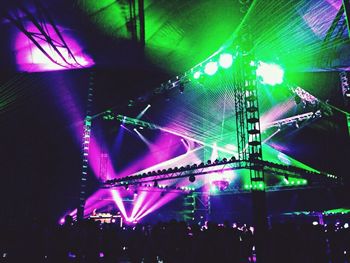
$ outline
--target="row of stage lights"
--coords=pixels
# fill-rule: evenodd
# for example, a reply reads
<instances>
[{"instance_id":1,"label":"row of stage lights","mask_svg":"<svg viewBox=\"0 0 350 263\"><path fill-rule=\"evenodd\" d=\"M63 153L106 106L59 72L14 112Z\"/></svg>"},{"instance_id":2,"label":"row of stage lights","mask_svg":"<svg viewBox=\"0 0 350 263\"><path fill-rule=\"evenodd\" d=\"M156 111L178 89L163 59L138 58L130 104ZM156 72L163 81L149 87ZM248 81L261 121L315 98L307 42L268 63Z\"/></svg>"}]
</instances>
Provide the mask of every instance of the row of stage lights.
<instances>
[{"instance_id":1,"label":"row of stage lights","mask_svg":"<svg viewBox=\"0 0 350 263\"><path fill-rule=\"evenodd\" d=\"M284 185L293 187L294 186L298 186L307 185L307 180L305 179L289 180L285 179L284 181ZM264 187L264 183L260 182L259 183L253 184L244 184L244 189L248 190L251 189L263 189Z\"/></svg>"},{"instance_id":2,"label":"row of stage lights","mask_svg":"<svg viewBox=\"0 0 350 263\"><path fill-rule=\"evenodd\" d=\"M274 86L283 83L284 75L284 71L282 67L274 63L266 63L261 61L255 62L256 61L251 61L249 66L256 67L256 74L261 83L267 85ZM218 72L220 68L227 69L231 68L237 56L230 53L222 53L216 58L212 59L208 62L204 64L204 68L201 64L198 68L192 69L192 75L193 79L198 80L204 75L213 76Z\"/></svg>"},{"instance_id":3,"label":"row of stage lights","mask_svg":"<svg viewBox=\"0 0 350 263\"><path fill-rule=\"evenodd\" d=\"M208 160L206 163L202 162L199 164L195 164L177 167L165 169L154 171L150 171L146 173L138 174L124 177L119 179L114 179L108 180L103 184L108 185L112 185L118 182L122 184L128 184L124 181L130 180L139 179L152 176L175 173L188 171L193 169L205 167L218 165L236 162L236 159L233 155L230 159L224 158L221 160L217 159L214 161ZM189 179L190 183L195 181L195 176L193 175L189 175Z\"/></svg>"},{"instance_id":4,"label":"row of stage lights","mask_svg":"<svg viewBox=\"0 0 350 263\"><path fill-rule=\"evenodd\" d=\"M108 185L113 185L119 183L126 186L129 185L130 181L144 178L160 175L176 173L179 173L187 171L198 168L207 167L237 162L239 161L233 156L228 160L226 157L221 160L217 159L214 161L209 160L205 163L196 164L184 166L165 169L160 170L156 171L150 171L146 173L138 174L130 176L108 180L103 184ZM320 175L324 176L328 179L336 181L339 179L337 176L330 174L309 171L296 167L288 165L284 165L266 161L259 161L255 164L258 165L262 168L265 166L273 169L287 171L292 173L303 174L307 176L314 175ZM302 185L307 184L307 179L301 179L288 181L288 177L286 174L286 185ZM259 185L253 184L247 188L258 189L263 189L265 185ZM189 175L189 180L192 184L196 180L195 175ZM155 178L153 187L159 187L157 180ZM187 189L181 189L184 190L189 190Z\"/></svg>"},{"instance_id":5,"label":"row of stage lights","mask_svg":"<svg viewBox=\"0 0 350 263\"><path fill-rule=\"evenodd\" d=\"M340 178L338 176L330 174L323 172L319 172L309 171L295 166L279 164L267 161L262 161L262 164L270 168L274 168L279 169L293 173L302 174L308 176L315 175L320 176L320 175L325 177L327 179L338 181ZM288 177L287 175L286 178Z\"/></svg>"},{"instance_id":6,"label":"row of stage lights","mask_svg":"<svg viewBox=\"0 0 350 263\"><path fill-rule=\"evenodd\" d=\"M231 67L233 63L234 59L233 55L229 53L224 53L219 56L218 61L210 61L206 63L203 70L201 69L195 70L193 74L193 78L195 79L199 79L203 74L204 73L210 76L212 76L218 71L219 67L219 66L224 69L227 69Z\"/></svg>"},{"instance_id":7,"label":"row of stage lights","mask_svg":"<svg viewBox=\"0 0 350 263\"><path fill-rule=\"evenodd\" d=\"M139 183L139 184L134 186L134 188L130 188L128 183L121 183L124 185L125 189L126 190L135 189L134 193L138 194L136 189L141 188L150 188L154 189L154 188L167 190L171 190L182 191L187 193L188 192L194 191L196 189L193 187L185 186L167 185L158 184L158 181L156 180L151 184Z\"/></svg>"}]
</instances>

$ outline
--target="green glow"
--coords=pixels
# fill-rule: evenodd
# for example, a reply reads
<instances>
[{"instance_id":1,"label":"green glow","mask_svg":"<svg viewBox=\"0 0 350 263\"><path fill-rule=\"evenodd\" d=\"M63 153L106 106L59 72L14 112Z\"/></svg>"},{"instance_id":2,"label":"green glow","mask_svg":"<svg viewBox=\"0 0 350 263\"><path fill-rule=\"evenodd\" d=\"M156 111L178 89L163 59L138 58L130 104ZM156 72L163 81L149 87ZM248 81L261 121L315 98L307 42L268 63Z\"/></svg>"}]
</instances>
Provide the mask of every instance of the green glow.
<instances>
[{"instance_id":1,"label":"green glow","mask_svg":"<svg viewBox=\"0 0 350 263\"><path fill-rule=\"evenodd\" d=\"M97 1L93 0L78 0L77 5L86 13L87 13L92 22L97 25L98 28L106 34L113 37L118 38L129 38L130 34L127 29L126 24L128 20L125 15L125 12L122 5L116 1L112 0L101 0Z\"/></svg>"},{"instance_id":2,"label":"green glow","mask_svg":"<svg viewBox=\"0 0 350 263\"><path fill-rule=\"evenodd\" d=\"M216 73L218 69L218 65L217 62L208 62L205 66L204 71L206 74L211 76L215 74Z\"/></svg>"},{"instance_id":3,"label":"green glow","mask_svg":"<svg viewBox=\"0 0 350 263\"><path fill-rule=\"evenodd\" d=\"M278 65L274 64L270 64L262 62L259 62L259 64L256 71L257 76L260 77L263 84L274 86L283 82L284 74L284 70Z\"/></svg>"},{"instance_id":4,"label":"green glow","mask_svg":"<svg viewBox=\"0 0 350 263\"><path fill-rule=\"evenodd\" d=\"M346 214L350 213L350 209L348 208L336 208L338 209L333 209L322 212L325 214Z\"/></svg>"},{"instance_id":5,"label":"green glow","mask_svg":"<svg viewBox=\"0 0 350 263\"><path fill-rule=\"evenodd\" d=\"M307 185L307 181L306 179L302 179L290 178L288 180L284 178L284 181L283 181L285 185L292 186L296 186Z\"/></svg>"},{"instance_id":6,"label":"green glow","mask_svg":"<svg viewBox=\"0 0 350 263\"><path fill-rule=\"evenodd\" d=\"M201 72L200 71L196 71L193 75L194 80L195 79L199 79L201 75Z\"/></svg>"},{"instance_id":7,"label":"green glow","mask_svg":"<svg viewBox=\"0 0 350 263\"><path fill-rule=\"evenodd\" d=\"M219 64L221 67L226 69L232 66L233 61L233 57L232 55L228 53L223 53L225 54L221 54L219 58Z\"/></svg>"},{"instance_id":8,"label":"green glow","mask_svg":"<svg viewBox=\"0 0 350 263\"><path fill-rule=\"evenodd\" d=\"M217 187L215 185L211 185L210 190L210 192L215 193L218 191Z\"/></svg>"},{"instance_id":9,"label":"green glow","mask_svg":"<svg viewBox=\"0 0 350 263\"><path fill-rule=\"evenodd\" d=\"M205 60L220 48L232 34L239 23L241 16L238 8L229 1L218 4L216 1L197 1L194 5L188 1L181 4L175 1L167 1L145 0L145 14L146 52L149 58L165 69L175 73L184 72L201 62ZM204 12L206 14L204 19L203 17Z\"/></svg>"},{"instance_id":10,"label":"green glow","mask_svg":"<svg viewBox=\"0 0 350 263\"><path fill-rule=\"evenodd\" d=\"M252 182L251 188L254 190L264 190L265 188L265 183L263 182Z\"/></svg>"}]
</instances>

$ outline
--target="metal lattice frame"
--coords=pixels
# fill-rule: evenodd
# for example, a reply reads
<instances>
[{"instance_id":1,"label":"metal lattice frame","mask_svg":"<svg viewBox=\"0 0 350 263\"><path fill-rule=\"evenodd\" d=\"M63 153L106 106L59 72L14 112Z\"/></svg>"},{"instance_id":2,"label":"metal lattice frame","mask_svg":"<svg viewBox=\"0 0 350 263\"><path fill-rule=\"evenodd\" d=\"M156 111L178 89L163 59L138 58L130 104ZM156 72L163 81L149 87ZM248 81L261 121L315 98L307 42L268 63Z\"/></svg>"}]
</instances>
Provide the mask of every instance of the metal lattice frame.
<instances>
[{"instance_id":1,"label":"metal lattice frame","mask_svg":"<svg viewBox=\"0 0 350 263\"><path fill-rule=\"evenodd\" d=\"M79 205L77 209L77 220L82 220L84 217L84 212L87 195L86 191L87 191L88 170L89 168L89 151L91 135L92 119L92 103L94 80L94 73L92 70L90 73L90 78L88 90L88 94L86 116L84 122L84 126L82 142L82 169L80 185L79 201Z\"/></svg>"},{"instance_id":2,"label":"metal lattice frame","mask_svg":"<svg viewBox=\"0 0 350 263\"><path fill-rule=\"evenodd\" d=\"M265 172L275 176L287 176L290 178L304 179L312 181L318 181L325 184L340 182L340 178L334 175L322 172L313 172L289 165L284 165L266 161L251 161L249 162L232 159L230 160L223 160L219 162L205 165L204 164L181 167L170 168L166 170L155 171L107 180L102 186L105 188L118 187L128 185L133 185L153 182L158 181L169 180L188 177L191 175L197 176L234 170L249 169L252 165L261 167Z\"/></svg>"},{"instance_id":3,"label":"metal lattice frame","mask_svg":"<svg viewBox=\"0 0 350 263\"><path fill-rule=\"evenodd\" d=\"M246 107L244 89L244 72L240 70L235 70L233 74L234 76L234 81L235 85L234 90L234 107L235 111L236 129L236 136L238 156L238 160L247 160L246 148L247 144L246 127L247 126L246 119ZM239 57L236 61L238 68L242 68L242 61Z\"/></svg>"}]
</instances>

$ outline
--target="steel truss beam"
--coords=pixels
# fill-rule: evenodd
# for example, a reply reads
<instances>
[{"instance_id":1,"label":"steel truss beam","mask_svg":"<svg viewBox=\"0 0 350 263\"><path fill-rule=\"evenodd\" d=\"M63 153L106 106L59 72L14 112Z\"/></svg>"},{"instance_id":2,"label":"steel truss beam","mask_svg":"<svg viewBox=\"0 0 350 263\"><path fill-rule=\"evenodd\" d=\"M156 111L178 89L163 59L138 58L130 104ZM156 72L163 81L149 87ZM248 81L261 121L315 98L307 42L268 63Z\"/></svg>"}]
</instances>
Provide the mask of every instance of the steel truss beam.
<instances>
[{"instance_id":1,"label":"steel truss beam","mask_svg":"<svg viewBox=\"0 0 350 263\"><path fill-rule=\"evenodd\" d=\"M350 13L350 1L348 0L343 0L343 8L345 11L345 15L346 21L348 32L348 36L350 39L350 23L349 19Z\"/></svg>"},{"instance_id":2,"label":"steel truss beam","mask_svg":"<svg viewBox=\"0 0 350 263\"><path fill-rule=\"evenodd\" d=\"M344 31L346 27L346 23L340 24L342 16L344 15L344 5L342 5L339 9L330 27L327 32L325 37L323 41L325 45L326 44L329 43L332 39L333 35L337 28L338 28L338 32L336 34L335 38L341 36ZM345 24L345 28L344 26Z\"/></svg>"},{"instance_id":3,"label":"steel truss beam","mask_svg":"<svg viewBox=\"0 0 350 263\"><path fill-rule=\"evenodd\" d=\"M147 183L157 181L170 180L188 177L191 175L197 176L233 170L250 169L254 169L258 166L265 172L274 176L285 176L290 178L294 178L310 180L311 182L332 183L340 183L340 178L334 175L323 172L314 172L293 166L288 166L266 161L248 161L231 159L230 160L209 164L205 164L195 165L177 168L177 167L166 170L162 170L128 176L105 181L102 185L103 188L108 188Z\"/></svg>"}]
</instances>

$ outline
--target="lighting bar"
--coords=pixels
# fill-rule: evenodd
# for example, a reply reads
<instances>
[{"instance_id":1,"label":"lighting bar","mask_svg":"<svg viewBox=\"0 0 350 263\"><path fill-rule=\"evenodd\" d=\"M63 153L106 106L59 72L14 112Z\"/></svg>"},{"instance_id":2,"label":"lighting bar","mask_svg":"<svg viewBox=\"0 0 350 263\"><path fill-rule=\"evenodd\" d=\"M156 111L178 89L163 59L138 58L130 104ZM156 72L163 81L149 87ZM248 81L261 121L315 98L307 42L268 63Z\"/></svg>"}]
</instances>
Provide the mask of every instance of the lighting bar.
<instances>
[{"instance_id":1,"label":"lighting bar","mask_svg":"<svg viewBox=\"0 0 350 263\"><path fill-rule=\"evenodd\" d=\"M150 129L157 129L160 127L156 125L148 122L133 118L132 118L125 116L121 115L117 115L116 118L116 119L120 121L124 124L129 124L133 125Z\"/></svg>"},{"instance_id":2,"label":"lighting bar","mask_svg":"<svg viewBox=\"0 0 350 263\"><path fill-rule=\"evenodd\" d=\"M185 167L182 166L178 168L178 167L160 170L146 173L138 174L121 178L111 179L113 180L108 180L103 184L107 188L117 186L122 186L128 184L136 184L148 182L152 182L155 180L159 181L164 180L182 178L187 177L191 175L201 175L219 172L222 172L228 170L235 170L240 169L247 168L247 162L240 161L233 158L230 161L224 160L220 162L207 164L202 163L198 165L188 165Z\"/></svg>"},{"instance_id":3,"label":"lighting bar","mask_svg":"<svg viewBox=\"0 0 350 263\"><path fill-rule=\"evenodd\" d=\"M138 174L106 181L102 186L106 188L122 186L133 184L137 184L149 182L173 179L188 177L192 175L196 176L214 173L223 172L228 170L251 169L258 169L263 170L268 173L275 176L287 176L290 178L306 179L312 181L320 180L326 183L337 183L342 182L340 178L334 175L323 172L315 172L306 170L293 166L288 166L266 161L252 160L249 161L245 160L236 160L234 157L229 160L225 159L221 161L205 164L202 163L198 165L188 165L185 167L178 167L160 170L146 173Z\"/></svg>"},{"instance_id":4,"label":"lighting bar","mask_svg":"<svg viewBox=\"0 0 350 263\"><path fill-rule=\"evenodd\" d=\"M306 101L314 105L316 105L319 101L315 96L311 95L311 94L300 87L292 87L289 89L301 99L304 101Z\"/></svg>"},{"instance_id":5,"label":"lighting bar","mask_svg":"<svg viewBox=\"0 0 350 263\"><path fill-rule=\"evenodd\" d=\"M322 117L322 114L320 110L315 111L317 112L310 112L302 114L279 120L269 123L265 124L264 127L265 129L273 127L280 127L289 124L306 120L313 118L318 118Z\"/></svg>"}]
</instances>

